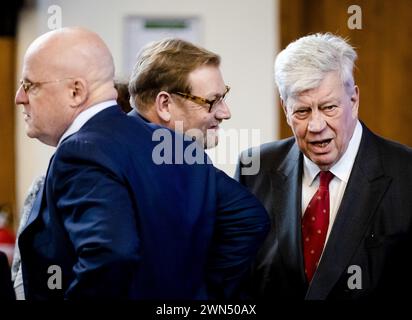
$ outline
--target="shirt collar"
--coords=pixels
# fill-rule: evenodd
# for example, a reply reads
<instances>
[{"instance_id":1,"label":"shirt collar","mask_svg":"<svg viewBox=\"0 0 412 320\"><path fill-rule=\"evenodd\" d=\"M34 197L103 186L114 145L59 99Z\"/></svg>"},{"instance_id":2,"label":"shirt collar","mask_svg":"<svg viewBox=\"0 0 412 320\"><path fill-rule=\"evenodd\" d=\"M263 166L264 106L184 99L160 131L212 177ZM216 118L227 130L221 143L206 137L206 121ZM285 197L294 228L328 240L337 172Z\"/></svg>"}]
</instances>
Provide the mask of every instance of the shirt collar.
<instances>
[{"instance_id":1,"label":"shirt collar","mask_svg":"<svg viewBox=\"0 0 412 320\"><path fill-rule=\"evenodd\" d=\"M58 148L64 139L65 139L69 136L79 131L84 124L94 116L98 113L107 108L115 105L118 103L114 100L109 100L97 104L93 106L88 108L80 113L75 119L69 127L64 133L61 137L57 146Z\"/></svg>"},{"instance_id":2,"label":"shirt collar","mask_svg":"<svg viewBox=\"0 0 412 320\"><path fill-rule=\"evenodd\" d=\"M342 181L348 182L349 178L360 144L363 130L362 126L358 120L356 124L354 132L351 138L347 149L343 155L338 162L333 165L330 170L334 175ZM320 171L319 167L308 158L304 155L304 166L303 180L306 184L310 186L313 182L317 176Z\"/></svg>"}]
</instances>

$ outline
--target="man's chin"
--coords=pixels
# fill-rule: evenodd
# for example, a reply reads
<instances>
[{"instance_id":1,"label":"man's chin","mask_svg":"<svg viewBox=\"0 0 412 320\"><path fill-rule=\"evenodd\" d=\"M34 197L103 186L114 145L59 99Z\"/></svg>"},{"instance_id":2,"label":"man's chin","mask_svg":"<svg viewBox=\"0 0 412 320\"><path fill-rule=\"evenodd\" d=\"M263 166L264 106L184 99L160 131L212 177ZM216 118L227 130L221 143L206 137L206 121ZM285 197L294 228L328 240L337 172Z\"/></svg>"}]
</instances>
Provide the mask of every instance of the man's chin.
<instances>
[{"instance_id":1,"label":"man's chin","mask_svg":"<svg viewBox=\"0 0 412 320\"><path fill-rule=\"evenodd\" d=\"M217 135L215 136L211 136L207 137L205 142L204 144L204 148L207 149L213 148L217 146L218 142L219 139Z\"/></svg>"},{"instance_id":2,"label":"man's chin","mask_svg":"<svg viewBox=\"0 0 412 320\"><path fill-rule=\"evenodd\" d=\"M209 134L211 133L204 135L192 135L192 138L198 143L205 149L208 149L216 147L218 143L219 139L218 134ZM186 134L188 133L190 132L186 132Z\"/></svg>"},{"instance_id":3,"label":"man's chin","mask_svg":"<svg viewBox=\"0 0 412 320\"><path fill-rule=\"evenodd\" d=\"M336 157L330 154L324 154L322 155L313 155L310 157L311 161L317 165L321 170L326 171L324 170L329 170L337 161L336 162Z\"/></svg>"},{"instance_id":4,"label":"man's chin","mask_svg":"<svg viewBox=\"0 0 412 320\"><path fill-rule=\"evenodd\" d=\"M205 138L204 148L207 149L213 148L216 147L219 141L219 137L220 131L217 129L208 129L206 133Z\"/></svg>"},{"instance_id":5,"label":"man's chin","mask_svg":"<svg viewBox=\"0 0 412 320\"><path fill-rule=\"evenodd\" d=\"M26 131L25 129L26 135L30 138L35 138L37 137L35 133L28 127L26 127Z\"/></svg>"}]
</instances>

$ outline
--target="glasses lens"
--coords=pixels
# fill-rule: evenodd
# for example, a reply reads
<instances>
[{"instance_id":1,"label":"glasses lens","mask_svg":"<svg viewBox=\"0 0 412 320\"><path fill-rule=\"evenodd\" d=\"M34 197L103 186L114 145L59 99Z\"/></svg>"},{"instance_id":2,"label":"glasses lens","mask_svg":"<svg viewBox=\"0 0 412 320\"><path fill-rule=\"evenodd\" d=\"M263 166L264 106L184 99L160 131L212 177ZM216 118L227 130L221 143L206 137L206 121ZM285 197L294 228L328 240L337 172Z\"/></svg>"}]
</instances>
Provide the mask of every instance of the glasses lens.
<instances>
[{"instance_id":1,"label":"glasses lens","mask_svg":"<svg viewBox=\"0 0 412 320\"><path fill-rule=\"evenodd\" d=\"M217 107L222 101L225 101L228 91L229 93L230 87L227 86L226 88L226 92L221 96L215 99L212 104L209 111L210 112L214 111Z\"/></svg>"},{"instance_id":2,"label":"glasses lens","mask_svg":"<svg viewBox=\"0 0 412 320\"><path fill-rule=\"evenodd\" d=\"M31 82L26 82L22 80L21 79L20 84L21 86L25 92L26 93L28 92L33 85Z\"/></svg>"}]
</instances>

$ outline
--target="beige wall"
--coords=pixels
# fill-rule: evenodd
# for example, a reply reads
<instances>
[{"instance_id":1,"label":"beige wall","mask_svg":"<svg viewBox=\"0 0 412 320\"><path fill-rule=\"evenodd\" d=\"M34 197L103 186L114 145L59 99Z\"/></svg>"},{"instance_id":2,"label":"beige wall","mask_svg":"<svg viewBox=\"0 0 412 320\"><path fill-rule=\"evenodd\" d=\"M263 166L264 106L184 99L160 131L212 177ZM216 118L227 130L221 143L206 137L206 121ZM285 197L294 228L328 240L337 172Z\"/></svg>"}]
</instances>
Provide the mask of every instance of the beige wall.
<instances>
[{"instance_id":1,"label":"beige wall","mask_svg":"<svg viewBox=\"0 0 412 320\"><path fill-rule=\"evenodd\" d=\"M48 9L50 5L59 5L62 9L62 26L80 25L92 29L101 35L112 51L117 69L120 71L123 65L123 18L128 15L151 16L197 16L201 18L202 24L201 45L220 54L222 58L222 68L225 80L232 88L228 101L232 111L232 119L222 125L224 131L231 129L259 129L260 139L253 144L266 142L277 138L278 126L278 114L275 109L275 96L272 72L275 52L278 48L277 14L278 0L172 0L117 0L72 0L68 1L48 0L37 0L31 8L25 8L20 17L18 36L17 76L21 75L21 63L24 52L30 42L39 35L47 31ZM16 112L17 204L21 206L31 181L46 170L49 159L54 150L26 137L24 133L24 124L21 113ZM237 156L238 148L222 143L217 149L211 152L211 156L226 154L231 148L230 155L219 158L227 159L226 163L215 164L232 176L235 168L233 161ZM116 76L125 76L119 72Z\"/></svg>"}]
</instances>

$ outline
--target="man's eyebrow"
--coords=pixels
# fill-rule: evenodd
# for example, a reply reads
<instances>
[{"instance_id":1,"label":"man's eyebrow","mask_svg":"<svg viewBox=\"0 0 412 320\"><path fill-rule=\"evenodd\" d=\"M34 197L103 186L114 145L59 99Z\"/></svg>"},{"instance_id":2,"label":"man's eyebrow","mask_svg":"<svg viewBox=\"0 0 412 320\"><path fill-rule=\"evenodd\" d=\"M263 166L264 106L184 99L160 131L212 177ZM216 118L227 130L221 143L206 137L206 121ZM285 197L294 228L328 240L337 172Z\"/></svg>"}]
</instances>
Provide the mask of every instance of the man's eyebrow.
<instances>
[{"instance_id":1,"label":"man's eyebrow","mask_svg":"<svg viewBox=\"0 0 412 320\"><path fill-rule=\"evenodd\" d=\"M221 97L226 93L226 87L221 94L219 91L218 93L214 93L214 95L211 95L216 98Z\"/></svg>"},{"instance_id":2,"label":"man's eyebrow","mask_svg":"<svg viewBox=\"0 0 412 320\"><path fill-rule=\"evenodd\" d=\"M340 99L335 97L331 97L320 101L318 104L320 106L322 106L328 104L340 104Z\"/></svg>"},{"instance_id":3,"label":"man's eyebrow","mask_svg":"<svg viewBox=\"0 0 412 320\"><path fill-rule=\"evenodd\" d=\"M306 108L310 108L311 106L312 105L301 103L298 103L291 105L292 110L293 109Z\"/></svg>"}]
</instances>

